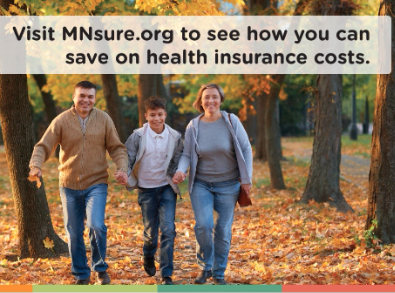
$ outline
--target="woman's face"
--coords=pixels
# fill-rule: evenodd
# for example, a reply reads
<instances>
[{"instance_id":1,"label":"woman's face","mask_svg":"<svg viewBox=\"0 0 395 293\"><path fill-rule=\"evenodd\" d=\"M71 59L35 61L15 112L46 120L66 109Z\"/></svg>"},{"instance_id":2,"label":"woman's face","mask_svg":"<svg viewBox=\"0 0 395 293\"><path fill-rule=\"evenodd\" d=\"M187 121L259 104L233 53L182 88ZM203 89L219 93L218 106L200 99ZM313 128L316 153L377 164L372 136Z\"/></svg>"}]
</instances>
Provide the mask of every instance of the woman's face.
<instances>
[{"instance_id":1,"label":"woman's face","mask_svg":"<svg viewBox=\"0 0 395 293\"><path fill-rule=\"evenodd\" d=\"M219 91L215 88L208 88L203 91L202 98L202 106L206 114L213 114L217 112L219 112L221 103L221 97Z\"/></svg>"}]
</instances>

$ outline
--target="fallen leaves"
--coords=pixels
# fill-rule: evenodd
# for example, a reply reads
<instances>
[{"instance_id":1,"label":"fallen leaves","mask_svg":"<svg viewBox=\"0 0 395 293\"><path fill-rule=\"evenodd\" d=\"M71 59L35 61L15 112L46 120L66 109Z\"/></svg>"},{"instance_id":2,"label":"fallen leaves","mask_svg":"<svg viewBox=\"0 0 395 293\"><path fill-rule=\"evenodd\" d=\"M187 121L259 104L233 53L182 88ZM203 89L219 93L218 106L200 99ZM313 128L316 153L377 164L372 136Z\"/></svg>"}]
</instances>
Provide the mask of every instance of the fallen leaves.
<instances>
[{"instance_id":1,"label":"fallen leaves","mask_svg":"<svg viewBox=\"0 0 395 293\"><path fill-rule=\"evenodd\" d=\"M54 245L54 244L53 240L50 240L47 236L43 241L45 248L49 249L53 249Z\"/></svg>"},{"instance_id":2,"label":"fallen leaves","mask_svg":"<svg viewBox=\"0 0 395 293\"><path fill-rule=\"evenodd\" d=\"M268 186L269 170L267 164L254 162L254 171L253 206L246 208L236 207L234 222L232 229L233 235L226 276L227 282L240 284L395 284L395 245L383 246L379 243L375 243L375 248L368 247L363 237L366 218L367 197L366 192L368 182L361 179L357 184L341 181L341 188L347 200L355 210L355 214L340 214L328 204L319 204L313 201L306 205L297 203L303 192L310 165L301 162L298 156L305 151L303 144L295 143L292 148L284 148L284 154L298 159L282 162L283 173L288 189L283 191L272 190ZM154 277L147 277L144 271L142 258L143 228L141 213L136 193L129 193L116 186L111 177L106 210L106 222L108 230L107 254L108 270L113 284L157 284L161 282L159 273ZM70 258L62 256L58 259L34 259L10 260L8 256L17 254L18 236L15 210L8 182L1 191L2 205L0 209L0 243L3 252L0 257L0 284L72 284L74 280L71 274ZM176 231L173 280L178 284L192 284L201 269L196 263L196 255L193 212L186 193L183 200L177 203L176 218ZM62 209L59 197L56 161L51 159L44 166L46 190L52 220L56 233L65 239ZM8 176L5 161L1 159L0 152L0 176ZM53 241L47 237L43 242L46 248L53 249ZM84 233L85 244L90 255L87 228ZM159 270L159 253L156 253L156 265ZM110 162L111 168L115 170L114 164Z\"/></svg>"}]
</instances>

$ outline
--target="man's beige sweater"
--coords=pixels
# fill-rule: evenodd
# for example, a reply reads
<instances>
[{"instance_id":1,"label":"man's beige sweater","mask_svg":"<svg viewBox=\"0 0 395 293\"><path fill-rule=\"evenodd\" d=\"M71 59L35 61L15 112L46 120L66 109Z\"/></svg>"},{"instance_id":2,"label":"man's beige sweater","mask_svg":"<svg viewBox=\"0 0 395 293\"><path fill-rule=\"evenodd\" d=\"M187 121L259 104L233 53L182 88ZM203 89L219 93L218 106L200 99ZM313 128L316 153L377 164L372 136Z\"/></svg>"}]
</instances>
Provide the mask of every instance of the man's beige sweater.
<instances>
[{"instance_id":1,"label":"man's beige sweater","mask_svg":"<svg viewBox=\"0 0 395 293\"><path fill-rule=\"evenodd\" d=\"M36 145L33 151L29 166L41 168L43 164L50 156L58 144L61 145L59 161L60 161L59 172L59 186L77 190L83 190L88 188L93 185L101 183L107 183L108 177L108 164L106 158L106 149L117 166L118 170L127 172L128 168L128 157L126 148L120 141L115 127L112 120L107 113L95 108L90 112L84 135L81 125L74 107L57 116L52 122L42 138Z\"/></svg>"}]
</instances>

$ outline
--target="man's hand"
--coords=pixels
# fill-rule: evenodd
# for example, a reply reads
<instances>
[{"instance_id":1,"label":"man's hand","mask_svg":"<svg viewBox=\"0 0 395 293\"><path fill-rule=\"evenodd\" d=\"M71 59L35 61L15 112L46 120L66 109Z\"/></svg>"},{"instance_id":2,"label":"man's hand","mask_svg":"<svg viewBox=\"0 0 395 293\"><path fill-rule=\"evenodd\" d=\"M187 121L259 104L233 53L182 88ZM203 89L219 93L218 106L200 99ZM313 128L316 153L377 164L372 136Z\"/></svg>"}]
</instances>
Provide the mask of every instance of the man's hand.
<instances>
[{"instance_id":1,"label":"man's hand","mask_svg":"<svg viewBox=\"0 0 395 293\"><path fill-rule=\"evenodd\" d=\"M127 174L125 172L118 170L117 170L115 174L114 175L114 176L118 183L120 183L122 185L126 185L128 178Z\"/></svg>"},{"instance_id":2,"label":"man's hand","mask_svg":"<svg viewBox=\"0 0 395 293\"><path fill-rule=\"evenodd\" d=\"M252 185L250 184L242 184L241 186L247 195L249 195L251 190Z\"/></svg>"},{"instance_id":3,"label":"man's hand","mask_svg":"<svg viewBox=\"0 0 395 293\"><path fill-rule=\"evenodd\" d=\"M40 188L41 186L41 182L39 177L43 176L42 175L41 169L36 167L34 167L30 170L28 180L32 182L34 182L35 180L37 188Z\"/></svg>"},{"instance_id":4,"label":"man's hand","mask_svg":"<svg viewBox=\"0 0 395 293\"><path fill-rule=\"evenodd\" d=\"M40 177L42 176L42 172L40 168L34 167L30 170L29 175L30 176L36 176Z\"/></svg>"},{"instance_id":5,"label":"man's hand","mask_svg":"<svg viewBox=\"0 0 395 293\"><path fill-rule=\"evenodd\" d=\"M186 176L186 174L180 171L178 171L174 174L173 179L173 183L177 184L181 183L185 180Z\"/></svg>"}]
</instances>

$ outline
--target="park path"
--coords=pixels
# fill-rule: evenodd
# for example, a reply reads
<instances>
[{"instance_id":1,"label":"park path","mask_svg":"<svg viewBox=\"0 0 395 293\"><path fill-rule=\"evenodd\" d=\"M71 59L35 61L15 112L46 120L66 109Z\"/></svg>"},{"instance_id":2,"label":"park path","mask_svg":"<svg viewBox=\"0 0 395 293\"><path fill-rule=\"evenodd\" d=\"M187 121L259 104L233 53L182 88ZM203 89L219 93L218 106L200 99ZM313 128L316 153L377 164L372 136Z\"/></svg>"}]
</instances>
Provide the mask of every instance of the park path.
<instances>
[{"instance_id":1,"label":"park path","mask_svg":"<svg viewBox=\"0 0 395 293\"><path fill-rule=\"evenodd\" d=\"M351 182L357 185L360 185L364 182L368 182L370 163L370 159L359 156L353 156L345 154L342 154L340 167L341 171L341 175L344 180ZM296 158L307 162L311 162L312 148L312 142L304 141L289 141L286 139L282 141L282 145L284 152L285 157L292 156Z\"/></svg>"}]
</instances>

